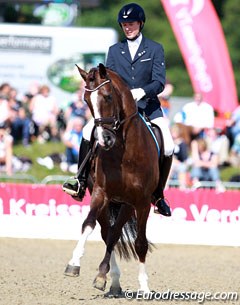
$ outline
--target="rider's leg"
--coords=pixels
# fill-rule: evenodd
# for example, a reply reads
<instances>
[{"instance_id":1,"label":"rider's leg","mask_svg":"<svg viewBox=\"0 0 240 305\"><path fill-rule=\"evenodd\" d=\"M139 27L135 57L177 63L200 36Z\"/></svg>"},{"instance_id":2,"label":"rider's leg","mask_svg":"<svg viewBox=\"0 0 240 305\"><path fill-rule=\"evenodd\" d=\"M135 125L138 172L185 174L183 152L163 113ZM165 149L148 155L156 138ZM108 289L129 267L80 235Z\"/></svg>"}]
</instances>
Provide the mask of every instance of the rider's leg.
<instances>
[{"instance_id":1,"label":"rider's leg","mask_svg":"<svg viewBox=\"0 0 240 305\"><path fill-rule=\"evenodd\" d=\"M159 126L162 132L164 144L164 155L163 160L159 165L159 171L160 175L158 187L154 194L155 200L156 198L155 204L157 208L156 213L159 213L165 216L171 216L171 212L170 208L165 199L164 196L163 192L166 185L167 181L170 171L172 163L173 154L174 148L174 144L168 124L167 120L163 117L159 117L151 121L154 123Z\"/></svg>"},{"instance_id":2,"label":"rider's leg","mask_svg":"<svg viewBox=\"0 0 240 305\"><path fill-rule=\"evenodd\" d=\"M87 180L89 172L89 165L88 161L90 160L85 160L88 153L91 147L90 142L92 130L94 125L94 121L92 120L91 119L83 129L83 136L79 150L78 169L82 166L82 169L78 172L76 176L68 179L64 182L63 187L62 187L64 191L78 200L82 200L85 194L86 189L87 185ZM83 166L83 162L85 163Z\"/></svg>"}]
</instances>

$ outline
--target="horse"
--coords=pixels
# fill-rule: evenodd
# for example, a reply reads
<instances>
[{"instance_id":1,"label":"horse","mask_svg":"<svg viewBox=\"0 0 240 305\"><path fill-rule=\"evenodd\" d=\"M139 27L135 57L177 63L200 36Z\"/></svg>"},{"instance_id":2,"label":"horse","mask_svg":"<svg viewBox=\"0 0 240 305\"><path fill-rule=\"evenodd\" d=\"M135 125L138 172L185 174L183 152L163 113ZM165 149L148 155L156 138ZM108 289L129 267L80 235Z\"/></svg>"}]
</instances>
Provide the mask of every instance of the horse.
<instances>
[{"instance_id":1,"label":"horse","mask_svg":"<svg viewBox=\"0 0 240 305\"><path fill-rule=\"evenodd\" d=\"M82 233L77 245L73 252L73 255L66 268L65 275L78 276L80 271L80 259L84 252L84 246L88 237L94 229L98 220L101 228L101 235L106 247L105 255L99 266L99 271L93 282L94 287L103 291L106 289L107 275L109 271L112 279L109 295L119 296L122 291L119 280L120 272L115 259L115 250L127 260L133 256L139 260L139 271L138 278L141 292L149 293L148 280L145 266L146 256L151 247L151 243L146 238L146 227L151 205L151 197L158 185L159 177L159 151L156 142L139 111L129 88L119 75L101 64L87 72L77 66L79 72L86 84L84 98L88 105L94 118L96 143L97 147L92 165L93 175L92 182L88 185L91 194L90 211L82 226Z\"/></svg>"}]
</instances>

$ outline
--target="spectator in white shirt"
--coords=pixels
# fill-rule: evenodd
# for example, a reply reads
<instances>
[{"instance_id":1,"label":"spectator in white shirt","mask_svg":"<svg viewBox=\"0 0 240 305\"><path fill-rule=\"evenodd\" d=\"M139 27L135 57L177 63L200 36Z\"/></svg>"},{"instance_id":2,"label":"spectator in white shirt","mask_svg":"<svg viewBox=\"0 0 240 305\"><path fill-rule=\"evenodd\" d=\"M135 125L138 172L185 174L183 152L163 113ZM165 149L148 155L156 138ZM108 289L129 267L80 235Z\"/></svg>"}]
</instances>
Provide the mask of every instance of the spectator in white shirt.
<instances>
[{"instance_id":1,"label":"spectator in white shirt","mask_svg":"<svg viewBox=\"0 0 240 305\"><path fill-rule=\"evenodd\" d=\"M48 127L50 130L50 137L53 138L57 138L58 133L57 124L57 117L59 110L55 97L50 94L50 89L47 85L43 85L40 89L38 94L33 97L31 101L30 108L31 113L32 111L32 118L38 130L39 139L41 142L44 137L43 138L43 133Z\"/></svg>"},{"instance_id":2,"label":"spectator in white shirt","mask_svg":"<svg viewBox=\"0 0 240 305\"><path fill-rule=\"evenodd\" d=\"M3 124L8 123L10 116L10 109L8 101L6 97L0 94L0 124Z\"/></svg>"},{"instance_id":3,"label":"spectator in white shirt","mask_svg":"<svg viewBox=\"0 0 240 305\"><path fill-rule=\"evenodd\" d=\"M13 148L13 140L12 136L8 133L6 126L4 123L0 123L0 171L5 171L7 175L12 175L12 166Z\"/></svg>"},{"instance_id":4,"label":"spectator in white shirt","mask_svg":"<svg viewBox=\"0 0 240 305\"><path fill-rule=\"evenodd\" d=\"M202 137L205 129L214 128L214 110L212 106L208 103L204 101L201 93L195 93L193 101L184 105L181 111L175 115L174 119L175 123L183 124L183 127L186 126L189 134L189 138L190 138L188 142L195 138Z\"/></svg>"}]
</instances>

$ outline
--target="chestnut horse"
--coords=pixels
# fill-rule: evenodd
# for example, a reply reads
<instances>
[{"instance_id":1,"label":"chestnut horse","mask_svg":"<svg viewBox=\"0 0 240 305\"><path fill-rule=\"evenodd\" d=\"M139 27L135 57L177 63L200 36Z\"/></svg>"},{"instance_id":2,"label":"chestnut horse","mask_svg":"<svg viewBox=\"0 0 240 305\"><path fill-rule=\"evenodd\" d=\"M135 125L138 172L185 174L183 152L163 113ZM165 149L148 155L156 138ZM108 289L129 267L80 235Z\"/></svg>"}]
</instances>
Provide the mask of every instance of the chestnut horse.
<instances>
[{"instance_id":1,"label":"chestnut horse","mask_svg":"<svg viewBox=\"0 0 240 305\"><path fill-rule=\"evenodd\" d=\"M151 196L157 187L159 178L158 158L159 151L154 139L145 122L138 112L137 107L130 90L124 81L114 72L101 64L96 68L92 68L88 73L78 67L80 74L86 83L84 98L90 108L95 124L95 136L97 140L97 148L94 160L94 176L93 183L90 188L91 196L90 211L82 226L82 234L65 271L65 275L78 276L80 268L80 258L83 254L86 240L98 221L101 228L101 234L106 246L105 256L99 266L99 271L93 283L94 287L104 291L106 284L107 274L110 269L110 275L112 279L110 294L117 295L122 292L119 281L120 273L115 260L114 249L118 249L123 258L129 258L131 252L127 248L127 242L133 255L139 260L139 273L138 278L141 290L149 293L148 280L145 268L146 255L149 248L149 243L146 237L146 227L151 205ZM114 210L115 214L110 213Z\"/></svg>"}]
</instances>

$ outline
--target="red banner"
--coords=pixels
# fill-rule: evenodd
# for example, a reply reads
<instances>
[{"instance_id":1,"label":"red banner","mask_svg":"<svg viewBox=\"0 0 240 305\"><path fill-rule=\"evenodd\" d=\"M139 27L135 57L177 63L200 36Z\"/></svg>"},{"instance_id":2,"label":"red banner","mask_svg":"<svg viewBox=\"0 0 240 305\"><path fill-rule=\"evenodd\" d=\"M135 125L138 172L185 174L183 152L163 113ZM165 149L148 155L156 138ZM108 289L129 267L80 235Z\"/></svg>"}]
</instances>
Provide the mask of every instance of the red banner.
<instances>
[{"instance_id":1,"label":"red banner","mask_svg":"<svg viewBox=\"0 0 240 305\"><path fill-rule=\"evenodd\" d=\"M210 0L161 0L175 35L189 74L195 92L202 92L205 101L212 105L219 113L223 113L234 110L238 104L237 91L231 62L220 22L213 6Z\"/></svg>"},{"instance_id":2,"label":"red banner","mask_svg":"<svg viewBox=\"0 0 240 305\"><path fill-rule=\"evenodd\" d=\"M79 216L77 215L85 216L89 209L90 197L88 193L82 202L75 201L70 196L63 192L60 185L37 185L15 184L0 184L0 215L23 216ZM199 189L195 191L180 191L179 189L171 188L166 191L166 196L171 203L173 215L173 220L179 220L203 222L214 222L216 221L226 223L240 223L240 192L236 190L219 193L212 189Z\"/></svg>"},{"instance_id":3,"label":"red banner","mask_svg":"<svg viewBox=\"0 0 240 305\"><path fill-rule=\"evenodd\" d=\"M236 190L218 193L213 189L199 189L195 191L180 191L179 189L171 188L165 192L167 198L171 204L172 213L172 217L165 217L154 213L152 207L149 217L147 228L147 235L152 242L163 243L202 244L219 245L240 246L239 230L240 226L240 192ZM90 197L88 192L82 203L74 200L70 196L63 192L60 185L38 185L20 184L0 183L0 237L31 238L42 238L65 239L78 240L80 235L82 222L86 219L90 209ZM101 240L100 230L100 226L98 225L90 237L91 240Z\"/></svg>"}]
</instances>

